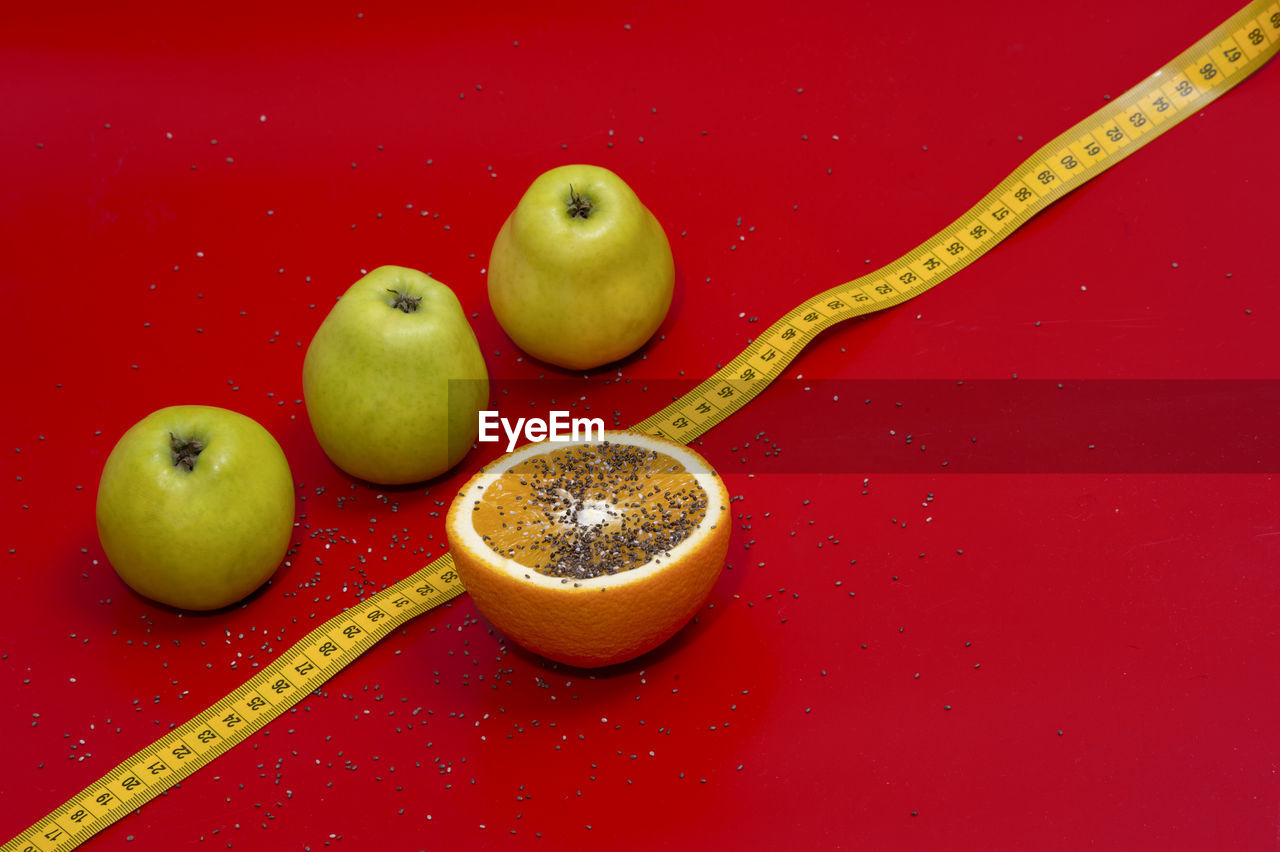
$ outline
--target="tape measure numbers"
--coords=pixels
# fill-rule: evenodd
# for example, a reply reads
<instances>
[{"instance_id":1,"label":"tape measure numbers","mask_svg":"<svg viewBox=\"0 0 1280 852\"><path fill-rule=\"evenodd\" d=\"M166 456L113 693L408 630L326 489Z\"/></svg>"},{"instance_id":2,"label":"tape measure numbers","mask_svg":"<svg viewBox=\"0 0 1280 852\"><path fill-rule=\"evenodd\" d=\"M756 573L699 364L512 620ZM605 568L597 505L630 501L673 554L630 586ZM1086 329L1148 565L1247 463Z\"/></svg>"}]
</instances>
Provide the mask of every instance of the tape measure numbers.
<instances>
[{"instance_id":1,"label":"tape measure numbers","mask_svg":"<svg viewBox=\"0 0 1280 852\"><path fill-rule=\"evenodd\" d=\"M145 804L258 731L355 660L386 635L409 620L464 593L447 553L411 576L383 590L311 631L232 693L123 762L25 833L2 847L2 852L53 852L75 848L93 834Z\"/></svg>"},{"instance_id":2,"label":"tape measure numbers","mask_svg":"<svg viewBox=\"0 0 1280 852\"><path fill-rule=\"evenodd\" d=\"M1280 49L1280 2L1253 2L1139 84L1044 145L962 216L901 258L873 272L819 294L790 311L757 337L742 353L693 390L633 428L686 443L697 438L755 397L821 332L842 321L895 306L916 297L968 266L1047 206L1115 164L1245 79Z\"/></svg>"},{"instance_id":3,"label":"tape measure numbers","mask_svg":"<svg viewBox=\"0 0 1280 852\"><path fill-rule=\"evenodd\" d=\"M724 367L687 394L632 428L686 443L703 434L758 395L820 332L842 321L892 307L916 297L969 265L1048 205L1116 163L1246 78L1280 50L1280 0L1259 0L1247 6L1137 86L1044 145L967 212L906 255L881 269L819 294L785 314ZM323 623L253 675L240 688L126 760L3 847L0 852L64 852L158 796L261 729L407 621L464 593L447 553L419 571Z\"/></svg>"}]
</instances>

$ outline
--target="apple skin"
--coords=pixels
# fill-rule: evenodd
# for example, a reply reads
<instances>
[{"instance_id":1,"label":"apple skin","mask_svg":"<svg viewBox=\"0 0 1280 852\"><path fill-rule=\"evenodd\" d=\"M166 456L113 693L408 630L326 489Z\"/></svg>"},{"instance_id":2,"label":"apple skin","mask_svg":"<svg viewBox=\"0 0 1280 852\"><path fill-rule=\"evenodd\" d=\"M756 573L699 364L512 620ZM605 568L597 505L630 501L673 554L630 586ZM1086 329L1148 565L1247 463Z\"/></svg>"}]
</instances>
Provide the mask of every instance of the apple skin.
<instances>
[{"instance_id":1,"label":"apple skin","mask_svg":"<svg viewBox=\"0 0 1280 852\"><path fill-rule=\"evenodd\" d=\"M478 432L478 412L489 403L488 372L477 340L457 298L449 287L414 269L382 265L352 284L326 316L307 349L303 369L303 395L312 427L323 450L337 466L351 476L381 484L407 484L432 479L454 467L471 448ZM419 302L409 313L394 305L399 293Z\"/></svg>"},{"instance_id":2,"label":"apple skin","mask_svg":"<svg viewBox=\"0 0 1280 852\"><path fill-rule=\"evenodd\" d=\"M502 328L521 349L539 360L570 369L589 369L620 359L638 350L660 326L670 306L674 284L674 263L669 241L660 223L618 174L597 165L575 164L553 168L536 178L502 226L492 248L487 275L490 304ZM591 202L587 218L570 214L574 196Z\"/></svg>"},{"instance_id":3,"label":"apple skin","mask_svg":"<svg viewBox=\"0 0 1280 852\"><path fill-rule=\"evenodd\" d=\"M160 408L134 425L117 441L104 466L97 495L96 514L99 538L110 564L126 584L146 598L186 610L214 610L240 601L264 583L280 565L292 537L295 503L291 472L281 447L267 430L250 417L227 409L198 404ZM189 469L175 462L172 438L195 439L204 444Z\"/></svg>"}]
</instances>

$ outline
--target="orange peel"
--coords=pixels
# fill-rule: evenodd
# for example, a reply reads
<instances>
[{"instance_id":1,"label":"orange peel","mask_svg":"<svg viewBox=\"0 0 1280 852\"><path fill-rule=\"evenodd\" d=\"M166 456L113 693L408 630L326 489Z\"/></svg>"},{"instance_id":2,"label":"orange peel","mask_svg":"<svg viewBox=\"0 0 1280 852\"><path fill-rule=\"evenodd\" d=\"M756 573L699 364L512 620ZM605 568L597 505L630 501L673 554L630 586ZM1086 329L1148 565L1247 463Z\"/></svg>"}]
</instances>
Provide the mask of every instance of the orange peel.
<instances>
[{"instance_id":1,"label":"orange peel","mask_svg":"<svg viewBox=\"0 0 1280 852\"><path fill-rule=\"evenodd\" d=\"M701 455L686 446L642 433L606 431L602 440L527 444L489 464L464 485L450 507L445 527L455 568L481 614L508 639L547 658L570 665L593 668L627 661L654 649L678 632L704 604L724 565L730 534L730 499L721 478Z\"/></svg>"}]
</instances>

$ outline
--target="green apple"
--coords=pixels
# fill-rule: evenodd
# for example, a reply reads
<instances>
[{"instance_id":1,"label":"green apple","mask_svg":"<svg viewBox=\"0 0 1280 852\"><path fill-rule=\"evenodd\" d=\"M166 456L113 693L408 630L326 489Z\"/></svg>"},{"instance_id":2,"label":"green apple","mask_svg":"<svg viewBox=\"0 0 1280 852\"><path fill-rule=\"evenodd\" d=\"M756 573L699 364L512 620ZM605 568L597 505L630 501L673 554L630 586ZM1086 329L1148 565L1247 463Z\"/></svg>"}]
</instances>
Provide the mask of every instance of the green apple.
<instances>
[{"instance_id":1,"label":"green apple","mask_svg":"<svg viewBox=\"0 0 1280 852\"><path fill-rule=\"evenodd\" d=\"M405 484L434 478L454 467L472 446L478 431L478 412L489 403L488 374L479 344L455 294L448 287L416 269L382 265L355 282L335 304L318 329L306 352L303 369L304 399L313 430L323 450L334 463L349 475L380 484Z\"/></svg>"},{"instance_id":2,"label":"green apple","mask_svg":"<svg viewBox=\"0 0 1280 852\"><path fill-rule=\"evenodd\" d=\"M290 469L278 442L258 422L242 414L213 406L186 405L161 408L138 422L122 436L109 454L100 480L96 508L98 532L107 559L123 581L142 596L190 611L217 609L239 601L261 586L277 569L289 546L294 520L294 488Z\"/></svg>"},{"instance_id":3,"label":"green apple","mask_svg":"<svg viewBox=\"0 0 1280 852\"><path fill-rule=\"evenodd\" d=\"M499 231L492 248L487 275L490 304L501 327L521 349L540 360L571 369L588 369L620 359L639 349L660 326L670 306L674 282L674 264L669 242L661 225L618 174L600 166L574 164L551 169L535 179Z\"/></svg>"}]
</instances>

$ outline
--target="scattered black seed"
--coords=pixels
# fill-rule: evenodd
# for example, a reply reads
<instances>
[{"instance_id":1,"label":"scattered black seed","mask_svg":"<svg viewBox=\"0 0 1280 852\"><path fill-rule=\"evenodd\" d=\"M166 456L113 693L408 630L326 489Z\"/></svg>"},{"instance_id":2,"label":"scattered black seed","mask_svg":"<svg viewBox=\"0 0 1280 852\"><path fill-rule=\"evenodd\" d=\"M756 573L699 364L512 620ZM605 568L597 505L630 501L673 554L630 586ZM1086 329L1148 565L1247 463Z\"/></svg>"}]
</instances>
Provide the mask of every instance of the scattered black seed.
<instances>
[{"instance_id":1,"label":"scattered black seed","mask_svg":"<svg viewBox=\"0 0 1280 852\"><path fill-rule=\"evenodd\" d=\"M550 576L569 582L618 573L658 559L688 537L707 515L708 497L697 483L665 488L651 481L657 475L684 471L678 463L648 448L612 442L570 447L552 456L535 457L508 472L513 494L517 483L529 493L507 505L497 484L491 486L484 501L476 501L472 511L497 513L492 534L484 536L493 551Z\"/></svg>"}]
</instances>

